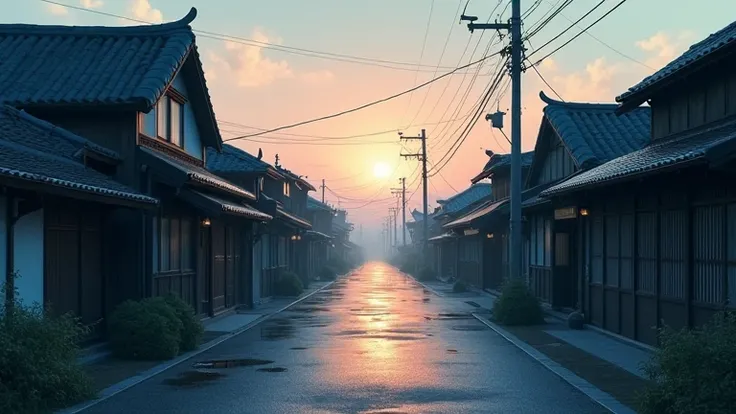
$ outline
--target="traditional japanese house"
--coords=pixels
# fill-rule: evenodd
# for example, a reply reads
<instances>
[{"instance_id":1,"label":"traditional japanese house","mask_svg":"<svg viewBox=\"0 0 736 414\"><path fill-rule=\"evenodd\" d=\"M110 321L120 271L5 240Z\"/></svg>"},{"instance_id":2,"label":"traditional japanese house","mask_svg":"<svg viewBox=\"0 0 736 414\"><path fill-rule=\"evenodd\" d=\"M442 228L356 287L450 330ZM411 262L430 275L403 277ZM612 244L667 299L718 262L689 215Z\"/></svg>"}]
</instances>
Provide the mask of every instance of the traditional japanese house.
<instances>
[{"instance_id":1,"label":"traditional japanese house","mask_svg":"<svg viewBox=\"0 0 736 414\"><path fill-rule=\"evenodd\" d=\"M306 189L313 187L284 169L274 166L262 160L261 154L254 156L247 152L232 145L224 144L221 152L209 151L207 163L209 169L221 176L245 188L251 189L256 195L258 209L270 215L274 218L267 226L261 225L256 228L252 246L253 300L256 305L273 296L274 284L281 273L286 270L298 271L295 260L295 246L302 243L302 235L312 227L309 222L298 216L292 210L307 211L302 206L302 201L306 205Z\"/></svg>"},{"instance_id":2,"label":"traditional japanese house","mask_svg":"<svg viewBox=\"0 0 736 414\"><path fill-rule=\"evenodd\" d=\"M308 273L310 278L317 278L321 269L329 262L332 242L332 220L335 214L333 208L326 204L312 197L308 197L307 204L307 219L312 223L312 230L307 231L305 236L309 241L308 266Z\"/></svg>"},{"instance_id":3,"label":"traditional japanese house","mask_svg":"<svg viewBox=\"0 0 736 414\"><path fill-rule=\"evenodd\" d=\"M588 323L648 344L657 344L657 328L665 324L675 328L696 326L706 322L717 310L732 307L736 300L736 165L736 22L692 46L682 55L617 98L620 105L617 112L624 116L648 101L651 107L651 129L649 142L644 148L619 157L575 176L542 192L556 205L588 210L577 236L584 241L576 263L581 279L582 308Z\"/></svg>"},{"instance_id":4,"label":"traditional japanese house","mask_svg":"<svg viewBox=\"0 0 736 414\"><path fill-rule=\"evenodd\" d=\"M616 158L641 148L648 142L650 127L650 107L640 107L619 116L615 112L618 105L555 101L540 92L540 97L546 104L540 126L530 172L527 179L526 187L543 189ZM576 264L579 228L582 218L576 206L552 204L547 198L533 197L523 203L523 213L526 221L524 263L530 286L538 297L555 308L578 309L579 282Z\"/></svg>"},{"instance_id":5,"label":"traditional japanese house","mask_svg":"<svg viewBox=\"0 0 736 414\"><path fill-rule=\"evenodd\" d=\"M508 207L510 182L510 155L487 152L489 160L482 172L470 181L477 183L484 179L490 179L493 190L490 197L472 210L444 224L445 231L451 232L460 237L457 242L468 247L458 251L458 275L470 284L483 289L498 289L508 272L508 243L507 238L509 223ZM531 163L532 153L522 153L522 171L525 177ZM527 197L531 194L527 192L521 196Z\"/></svg>"},{"instance_id":6,"label":"traditional japanese house","mask_svg":"<svg viewBox=\"0 0 736 414\"><path fill-rule=\"evenodd\" d=\"M256 198L252 192L226 181L205 169L206 147L220 151L222 141L215 119L192 29L189 25L197 15L193 10L181 21L157 25L117 27L76 27L21 25L0 25L0 54L14 58L0 61L0 102L26 110L31 114L75 133L118 154L120 159L112 162L89 159L113 179L135 190L161 200L159 208L152 212L117 208L108 214L102 232L114 240L115 246L104 259L111 269L110 284L115 295L108 302L111 306L124 299L171 293L179 295L204 316L210 316L249 301L246 261L250 250L242 239L247 238L253 223L269 220L270 216L245 205Z\"/></svg>"},{"instance_id":7,"label":"traditional japanese house","mask_svg":"<svg viewBox=\"0 0 736 414\"><path fill-rule=\"evenodd\" d=\"M480 270L480 255L478 247L478 239L473 237L459 238L450 230L429 239L431 245L434 268L438 277L445 280L454 277L469 281L476 280ZM472 184L469 188L445 200L436 200L440 207L432 216L437 225L441 226L466 213L485 200L490 199L492 194L491 185L487 183Z\"/></svg>"},{"instance_id":8,"label":"traditional japanese house","mask_svg":"<svg viewBox=\"0 0 736 414\"><path fill-rule=\"evenodd\" d=\"M9 106L0 106L0 222L0 265L6 275L0 282L6 286L6 295L0 301L19 299L26 304L45 304L58 314L72 312L81 318L82 323L93 328L95 334L100 334L104 324L96 324L105 318L116 298L118 282L114 262L107 261L116 253L115 235L107 232L106 227L116 210L156 209L159 201L119 183L109 176L109 170L120 162L120 154Z\"/></svg>"},{"instance_id":9,"label":"traditional japanese house","mask_svg":"<svg viewBox=\"0 0 736 414\"><path fill-rule=\"evenodd\" d=\"M337 210L332 221L332 227L331 236L333 237L332 248L330 255L345 261L349 259L348 255L351 248L350 243L349 245L350 234L353 229L353 224L347 221L347 212L344 210Z\"/></svg>"}]
</instances>

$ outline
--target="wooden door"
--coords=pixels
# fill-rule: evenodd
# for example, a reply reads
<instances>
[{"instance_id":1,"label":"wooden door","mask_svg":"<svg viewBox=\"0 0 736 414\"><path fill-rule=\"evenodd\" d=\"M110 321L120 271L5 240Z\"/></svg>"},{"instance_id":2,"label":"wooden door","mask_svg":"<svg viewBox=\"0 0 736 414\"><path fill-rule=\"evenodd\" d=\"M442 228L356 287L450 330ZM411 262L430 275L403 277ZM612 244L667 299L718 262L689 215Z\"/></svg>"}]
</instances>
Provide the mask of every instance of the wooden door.
<instances>
[{"instance_id":1,"label":"wooden door","mask_svg":"<svg viewBox=\"0 0 736 414\"><path fill-rule=\"evenodd\" d=\"M200 227L199 254L197 278L198 305L197 309L199 314L209 316L213 313L211 296L212 288L212 266L211 231L211 227Z\"/></svg>"}]
</instances>

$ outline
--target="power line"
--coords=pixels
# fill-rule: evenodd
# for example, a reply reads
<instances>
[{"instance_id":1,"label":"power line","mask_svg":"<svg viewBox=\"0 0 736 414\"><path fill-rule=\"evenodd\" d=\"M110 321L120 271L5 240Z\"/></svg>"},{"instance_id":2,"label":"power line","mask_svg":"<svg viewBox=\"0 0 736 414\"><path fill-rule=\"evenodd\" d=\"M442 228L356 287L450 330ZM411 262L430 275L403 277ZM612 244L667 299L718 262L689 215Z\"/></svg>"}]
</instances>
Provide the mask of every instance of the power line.
<instances>
[{"instance_id":1,"label":"power line","mask_svg":"<svg viewBox=\"0 0 736 414\"><path fill-rule=\"evenodd\" d=\"M459 67L427 81L410 89L404 91L378 100L367 103L351 109L346 110L333 114L324 116L279 127L256 133L245 135L238 137L230 138L225 141L248 138L295 127L334 118L370 107L399 97L412 92L439 80L460 70L475 65L501 53L500 51L493 54L485 56L482 58Z\"/></svg>"},{"instance_id":2,"label":"power line","mask_svg":"<svg viewBox=\"0 0 736 414\"><path fill-rule=\"evenodd\" d=\"M559 33L551 39L550 39L541 46L537 48L537 50L532 52L531 54L527 56L527 59L534 55L542 49L550 44L566 33L584 19L592 13L603 4L607 0L602 0L577 20L561 32Z\"/></svg>"},{"instance_id":3,"label":"power line","mask_svg":"<svg viewBox=\"0 0 736 414\"><path fill-rule=\"evenodd\" d=\"M430 4L429 14L426 26L422 45L419 59L418 64L421 64L425 50L432 17L434 8L435 0L432 0ZM402 117L403 118L405 116L411 105L412 100L413 96L413 90L409 97L409 101ZM418 69L414 77L413 85L416 85L417 80L418 76ZM436 76L436 70L434 76ZM416 67L419 69L419 66Z\"/></svg>"},{"instance_id":4,"label":"power line","mask_svg":"<svg viewBox=\"0 0 736 414\"><path fill-rule=\"evenodd\" d=\"M434 65L425 65L409 62L405 62L375 58L370 58L352 55L321 51L275 44L243 37L193 29L193 33L198 33L202 37L216 40L227 41L260 47L266 49L308 57L381 67L391 69L407 71L433 72ZM152 22L133 18L126 16L72 5L50 0L38 0L45 3L52 4L67 8L105 16L112 17L143 24L157 24ZM420 67L428 68L424 70L419 70ZM445 67L442 69L451 69L451 67ZM394 66L389 65L397 65L400 67Z\"/></svg>"},{"instance_id":5,"label":"power line","mask_svg":"<svg viewBox=\"0 0 736 414\"><path fill-rule=\"evenodd\" d=\"M551 56L555 53L569 44L596 24L602 20L626 2L628 0L622 0L611 9L603 15L567 41L540 59L536 61L533 65L537 65L547 58Z\"/></svg>"}]
</instances>

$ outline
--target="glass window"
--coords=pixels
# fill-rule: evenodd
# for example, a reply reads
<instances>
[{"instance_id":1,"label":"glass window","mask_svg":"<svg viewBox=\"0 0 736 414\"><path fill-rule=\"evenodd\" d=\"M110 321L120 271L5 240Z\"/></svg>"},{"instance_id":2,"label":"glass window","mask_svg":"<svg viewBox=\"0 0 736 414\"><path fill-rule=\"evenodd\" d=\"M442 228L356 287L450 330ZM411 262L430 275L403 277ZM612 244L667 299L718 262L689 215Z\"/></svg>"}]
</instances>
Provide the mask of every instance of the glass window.
<instances>
[{"instance_id":1,"label":"glass window","mask_svg":"<svg viewBox=\"0 0 736 414\"><path fill-rule=\"evenodd\" d=\"M150 137L156 137L156 132L157 112L155 108L147 113L140 113L140 132Z\"/></svg>"},{"instance_id":2,"label":"glass window","mask_svg":"<svg viewBox=\"0 0 736 414\"><path fill-rule=\"evenodd\" d=\"M283 191L285 196L290 196L290 185L288 182L284 182L283 186L284 188L284 190Z\"/></svg>"},{"instance_id":3,"label":"glass window","mask_svg":"<svg viewBox=\"0 0 736 414\"><path fill-rule=\"evenodd\" d=\"M157 107L157 136L160 138L169 141L169 101L168 97L164 96L159 101Z\"/></svg>"},{"instance_id":4,"label":"glass window","mask_svg":"<svg viewBox=\"0 0 736 414\"><path fill-rule=\"evenodd\" d=\"M182 134L183 130L182 125L183 116L182 112L183 106L179 103L175 101L171 100L170 103L170 142L180 147L183 147L183 138Z\"/></svg>"}]
</instances>

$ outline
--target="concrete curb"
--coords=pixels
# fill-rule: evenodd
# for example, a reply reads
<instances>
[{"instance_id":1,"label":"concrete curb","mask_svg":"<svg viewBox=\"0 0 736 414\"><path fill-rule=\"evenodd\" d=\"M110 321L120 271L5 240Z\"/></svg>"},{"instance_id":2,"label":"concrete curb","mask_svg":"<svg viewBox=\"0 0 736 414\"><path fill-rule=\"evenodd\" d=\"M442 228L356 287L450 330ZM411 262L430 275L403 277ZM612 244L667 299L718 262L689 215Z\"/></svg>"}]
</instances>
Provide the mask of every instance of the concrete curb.
<instances>
[{"instance_id":1,"label":"concrete curb","mask_svg":"<svg viewBox=\"0 0 736 414\"><path fill-rule=\"evenodd\" d=\"M74 414L79 413L153 377L190 359L240 334L279 313L303 301L321 291L333 285L336 281L331 281L323 286L296 300L278 310L268 314L264 314L259 318L232 332L225 334L202 345L196 350L181 355L169 361L167 361L137 375L126 379L101 391L97 399L92 400L61 410L57 411L57 414Z\"/></svg>"},{"instance_id":2,"label":"concrete curb","mask_svg":"<svg viewBox=\"0 0 736 414\"><path fill-rule=\"evenodd\" d=\"M582 378L562 366L531 346L520 340L513 335L497 325L477 314L471 314L479 321L491 329L541 364L546 368L577 389L601 406L615 414L636 414L635 411L621 403L609 394L601 390Z\"/></svg>"}]
</instances>

